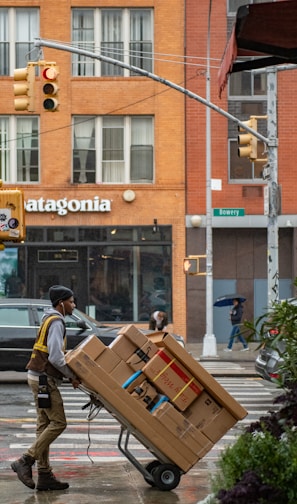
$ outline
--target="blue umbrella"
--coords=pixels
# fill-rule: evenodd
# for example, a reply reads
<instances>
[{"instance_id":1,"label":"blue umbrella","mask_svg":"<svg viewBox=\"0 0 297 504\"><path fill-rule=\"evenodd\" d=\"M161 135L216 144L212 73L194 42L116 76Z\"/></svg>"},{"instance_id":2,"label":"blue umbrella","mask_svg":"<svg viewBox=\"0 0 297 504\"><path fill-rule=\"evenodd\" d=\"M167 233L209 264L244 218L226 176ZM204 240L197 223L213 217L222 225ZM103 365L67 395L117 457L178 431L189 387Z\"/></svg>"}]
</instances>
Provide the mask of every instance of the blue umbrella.
<instances>
[{"instance_id":1,"label":"blue umbrella","mask_svg":"<svg viewBox=\"0 0 297 504\"><path fill-rule=\"evenodd\" d=\"M235 294L229 294L218 297L215 302L213 306L220 307L231 306L233 305L233 301L234 299L238 299L240 303L246 301L246 298L243 296L237 293L233 293Z\"/></svg>"}]
</instances>

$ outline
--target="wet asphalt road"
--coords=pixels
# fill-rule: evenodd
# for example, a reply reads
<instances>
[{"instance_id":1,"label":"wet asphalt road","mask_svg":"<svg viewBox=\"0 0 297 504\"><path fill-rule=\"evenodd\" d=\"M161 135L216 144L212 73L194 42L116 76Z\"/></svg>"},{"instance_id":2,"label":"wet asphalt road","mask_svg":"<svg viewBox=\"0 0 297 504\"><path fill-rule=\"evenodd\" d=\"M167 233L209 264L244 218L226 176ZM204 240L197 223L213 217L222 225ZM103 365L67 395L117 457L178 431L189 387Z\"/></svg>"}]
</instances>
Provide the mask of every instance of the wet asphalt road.
<instances>
[{"instance_id":1,"label":"wet asphalt road","mask_svg":"<svg viewBox=\"0 0 297 504\"><path fill-rule=\"evenodd\" d=\"M209 492L207 481L211 468L202 460L186 474L182 476L179 486L174 490L165 492L149 486L144 480L140 472L128 462L109 463L86 465L54 465L54 473L63 481L68 481L71 486L67 491L58 491L40 492L26 488L9 468L0 470L0 504L93 504L97 503L128 504L195 504L207 496Z\"/></svg>"}]
</instances>

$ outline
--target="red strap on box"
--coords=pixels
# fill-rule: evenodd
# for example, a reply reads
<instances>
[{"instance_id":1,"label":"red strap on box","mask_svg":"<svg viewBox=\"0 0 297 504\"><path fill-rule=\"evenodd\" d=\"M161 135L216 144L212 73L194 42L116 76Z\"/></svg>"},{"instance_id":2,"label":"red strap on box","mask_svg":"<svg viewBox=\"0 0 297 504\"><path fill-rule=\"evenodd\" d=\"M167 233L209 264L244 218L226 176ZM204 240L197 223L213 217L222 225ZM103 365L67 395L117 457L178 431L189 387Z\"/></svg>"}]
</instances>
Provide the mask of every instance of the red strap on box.
<instances>
[{"instance_id":1,"label":"red strap on box","mask_svg":"<svg viewBox=\"0 0 297 504\"><path fill-rule=\"evenodd\" d=\"M159 350L157 354L158 355L162 358L167 365L165 367L159 374L155 379L154 381L163 373L170 367L185 383L186 385L179 394L180 394L186 389L184 388L190 387L197 396L203 391L193 382L194 378L192 377L190 378L178 365L178 363L176 363L176 359L171 359L163 350Z\"/></svg>"}]
</instances>

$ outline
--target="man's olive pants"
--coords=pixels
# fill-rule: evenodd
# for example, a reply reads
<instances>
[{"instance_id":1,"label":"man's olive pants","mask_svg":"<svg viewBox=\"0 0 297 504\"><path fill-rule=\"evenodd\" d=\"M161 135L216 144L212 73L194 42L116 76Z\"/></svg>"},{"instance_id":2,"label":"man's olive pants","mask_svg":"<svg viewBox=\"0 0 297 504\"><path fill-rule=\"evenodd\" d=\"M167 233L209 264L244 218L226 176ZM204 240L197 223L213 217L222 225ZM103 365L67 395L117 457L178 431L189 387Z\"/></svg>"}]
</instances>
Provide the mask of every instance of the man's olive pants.
<instances>
[{"instance_id":1,"label":"man's olive pants","mask_svg":"<svg viewBox=\"0 0 297 504\"><path fill-rule=\"evenodd\" d=\"M46 472L51 471L51 468L49 460L49 449L50 445L65 429L67 425L62 398L55 379L53 378L48 378L48 387L50 392L51 402L51 408L38 408L38 389L39 385L38 381L32 380L29 377L28 382L33 394L37 413L36 434L36 440L26 452L25 454L29 455L37 461L37 467L39 472Z\"/></svg>"}]
</instances>

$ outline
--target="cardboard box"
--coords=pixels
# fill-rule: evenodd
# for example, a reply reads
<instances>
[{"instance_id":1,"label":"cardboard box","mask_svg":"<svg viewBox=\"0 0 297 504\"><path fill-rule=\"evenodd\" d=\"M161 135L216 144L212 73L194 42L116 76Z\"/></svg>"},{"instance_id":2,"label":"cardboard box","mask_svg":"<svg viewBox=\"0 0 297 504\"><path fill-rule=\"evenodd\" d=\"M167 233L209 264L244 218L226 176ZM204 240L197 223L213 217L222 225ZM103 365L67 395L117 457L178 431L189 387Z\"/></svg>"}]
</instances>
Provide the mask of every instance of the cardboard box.
<instances>
[{"instance_id":1,"label":"cardboard box","mask_svg":"<svg viewBox=\"0 0 297 504\"><path fill-rule=\"evenodd\" d=\"M120 357L108 347L106 347L102 353L95 359L96 364L102 367L106 372L110 373L121 361Z\"/></svg>"},{"instance_id":2,"label":"cardboard box","mask_svg":"<svg viewBox=\"0 0 297 504\"><path fill-rule=\"evenodd\" d=\"M212 417L210 421L201 430L202 433L214 443L215 443L224 436L226 432L232 428L237 422L237 421L226 409L222 409L216 416Z\"/></svg>"},{"instance_id":3,"label":"cardboard box","mask_svg":"<svg viewBox=\"0 0 297 504\"><path fill-rule=\"evenodd\" d=\"M223 407L238 420L245 418L248 413L209 373L180 345L176 341L170 334L158 333L148 333L148 338L161 348L165 348L169 350L175 358L177 358L202 385L218 404Z\"/></svg>"},{"instance_id":4,"label":"cardboard box","mask_svg":"<svg viewBox=\"0 0 297 504\"><path fill-rule=\"evenodd\" d=\"M74 352L78 349L79 352L81 349L94 360L100 356L104 351L107 347L106 346L98 337L94 335L89 335L91 336L86 337L83 341L72 350L68 351L70 352Z\"/></svg>"},{"instance_id":5,"label":"cardboard box","mask_svg":"<svg viewBox=\"0 0 297 504\"><path fill-rule=\"evenodd\" d=\"M130 384L125 387L125 391L126 389L128 393L131 394L137 386L138 386L143 382L145 377L142 372L138 376L133 379ZM131 377L128 378L132 378L133 374Z\"/></svg>"},{"instance_id":6,"label":"cardboard box","mask_svg":"<svg viewBox=\"0 0 297 504\"><path fill-rule=\"evenodd\" d=\"M193 425L199 429L201 429L215 417L223 408L204 390L201 395L189 406L185 412L185 416Z\"/></svg>"},{"instance_id":7,"label":"cardboard box","mask_svg":"<svg viewBox=\"0 0 297 504\"><path fill-rule=\"evenodd\" d=\"M109 346L121 359L122 360L126 362L134 353L135 351L138 347L130 340L123 335L119 335Z\"/></svg>"},{"instance_id":8,"label":"cardboard box","mask_svg":"<svg viewBox=\"0 0 297 504\"><path fill-rule=\"evenodd\" d=\"M203 387L175 357L166 349L160 349L158 353L143 367L142 371L150 380L160 392L166 395L175 406L182 411L186 410L195 399L201 394Z\"/></svg>"},{"instance_id":9,"label":"cardboard box","mask_svg":"<svg viewBox=\"0 0 297 504\"><path fill-rule=\"evenodd\" d=\"M153 413L154 416L159 419L162 424L184 443L201 459L206 453L212 449L213 443L202 433L197 429L184 417L182 413L178 412L174 406L167 402L163 402Z\"/></svg>"},{"instance_id":10,"label":"cardboard box","mask_svg":"<svg viewBox=\"0 0 297 504\"><path fill-rule=\"evenodd\" d=\"M127 339L128 339L134 344L136 348L140 348L147 342L148 338L138 329L133 325L131 324L123 327L119 330L119 334L121 335L125 335Z\"/></svg>"},{"instance_id":11,"label":"cardboard box","mask_svg":"<svg viewBox=\"0 0 297 504\"><path fill-rule=\"evenodd\" d=\"M148 340L147 340L145 344L140 348L135 349L134 353L126 360L127 364L129 364L132 369L136 371L142 369L147 362L158 352L159 348L152 342Z\"/></svg>"},{"instance_id":12,"label":"cardboard box","mask_svg":"<svg viewBox=\"0 0 297 504\"><path fill-rule=\"evenodd\" d=\"M121 362L112 370L110 374L117 383L122 387L123 384L130 378L133 373L133 371L130 366L123 361L119 361Z\"/></svg>"},{"instance_id":13,"label":"cardboard box","mask_svg":"<svg viewBox=\"0 0 297 504\"><path fill-rule=\"evenodd\" d=\"M143 407L115 381L113 377L108 374L100 367L86 354L82 350L74 355L70 353L66 355L66 361L69 366L81 379L84 385L95 392L100 400L103 402L104 406L122 425L127 427L133 436L137 439L147 448L163 463L172 463L178 466L183 472L187 472L198 460L197 455L192 452L188 447L171 432L156 418L147 410Z\"/></svg>"},{"instance_id":14,"label":"cardboard box","mask_svg":"<svg viewBox=\"0 0 297 504\"><path fill-rule=\"evenodd\" d=\"M158 397L158 392L155 387L150 384L147 380L143 380L141 384L133 388L135 389L131 392L131 397L132 397L141 404L141 405L149 410L153 407Z\"/></svg>"}]
</instances>

